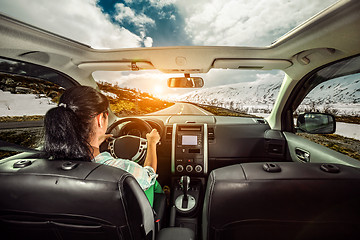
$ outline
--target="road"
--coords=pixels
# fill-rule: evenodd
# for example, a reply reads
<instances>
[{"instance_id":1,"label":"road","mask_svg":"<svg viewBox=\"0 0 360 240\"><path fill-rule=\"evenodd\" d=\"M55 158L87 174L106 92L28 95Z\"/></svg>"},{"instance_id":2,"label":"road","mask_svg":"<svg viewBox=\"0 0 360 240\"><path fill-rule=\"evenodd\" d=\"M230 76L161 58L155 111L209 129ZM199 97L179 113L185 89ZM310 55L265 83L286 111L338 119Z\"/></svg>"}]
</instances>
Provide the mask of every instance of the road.
<instances>
[{"instance_id":1,"label":"road","mask_svg":"<svg viewBox=\"0 0 360 240\"><path fill-rule=\"evenodd\" d=\"M43 125L43 120L38 120L36 121L29 121L21 122L23 121L17 122L0 122L0 128L1 130L6 129L10 129L27 128L33 128L42 127Z\"/></svg>"},{"instance_id":2,"label":"road","mask_svg":"<svg viewBox=\"0 0 360 240\"><path fill-rule=\"evenodd\" d=\"M213 114L203 109L192 104L186 103L174 103L176 104L168 108L149 114L150 115L195 115L213 115Z\"/></svg>"}]
</instances>

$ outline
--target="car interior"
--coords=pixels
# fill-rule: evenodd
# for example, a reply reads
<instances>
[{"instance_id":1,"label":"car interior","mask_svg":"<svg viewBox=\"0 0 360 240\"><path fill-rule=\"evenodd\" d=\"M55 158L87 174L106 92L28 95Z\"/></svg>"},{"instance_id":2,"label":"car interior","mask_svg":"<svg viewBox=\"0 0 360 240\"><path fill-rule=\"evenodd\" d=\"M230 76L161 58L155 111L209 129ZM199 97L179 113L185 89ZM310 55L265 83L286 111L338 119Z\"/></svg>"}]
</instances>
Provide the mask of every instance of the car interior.
<instances>
[{"instance_id":1,"label":"car interior","mask_svg":"<svg viewBox=\"0 0 360 240\"><path fill-rule=\"evenodd\" d=\"M96 163L77 161L73 159L55 160L43 158L41 148L32 149L0 140L0 149L20 153L0 160L0 229L6 239L187 239L360 239L360 161L300 137L297 133L322 134L334 133L336 128L334 115L314 112L300 114L294 123L294 112L310 91L320 84L334 78L360 73L360 1L349 0L338 2L302 24L267 47L190 46L117 49L96 49L17 20L5 15L0 15L0 61L9 63L14 62L26 67L26 77L37 77L66 89L72 86L85 85L99 89L92 75L94 71L139 71L156 69L167 74L184 74L184 78L169 78L168 87L192 88L204 85L203 79L191 78L191 74L206 73L211 69L235 69L282 70L285 74L277 99L271 113L267 118L180 114L152 114L124 117L119 117L109 110L109 132L114 138L103 143L100 150L110 152L113 157L135 160L141 165L146 151L145 134L155 127L161 136L161 144L157 146L158 166L158 181L166 192L156 194L153 209L133 175L120 169ZM1 67L0 71L19 76L25 73L11 73L9 68ZM43 122L33 122L40 128Z\"/></svg>"}]
</instances>

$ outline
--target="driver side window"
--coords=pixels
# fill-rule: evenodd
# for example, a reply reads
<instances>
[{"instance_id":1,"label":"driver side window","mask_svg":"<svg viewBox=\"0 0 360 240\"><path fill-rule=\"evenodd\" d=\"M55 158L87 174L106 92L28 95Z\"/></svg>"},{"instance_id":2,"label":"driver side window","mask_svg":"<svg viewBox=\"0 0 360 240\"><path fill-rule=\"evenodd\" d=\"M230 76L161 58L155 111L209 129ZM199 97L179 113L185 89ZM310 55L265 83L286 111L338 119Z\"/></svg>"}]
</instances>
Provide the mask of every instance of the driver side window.
<instances>
[{"instance_id":1,"label":"driver side window","mask_svg":"<svg viewBox=\"0 0 360 240\"><path fill-rule=\"evenodd\" d=\"M41 146L43 138L43 118L46 112L51 108L56 106L61 95L65 89L57 83L65 80L64 77L55 72L50 69L31 64L0 58L0 140L30 148L36 148ZM16 152L0 151L0 159L16 154Z\"/></svg>"}]
</instances>

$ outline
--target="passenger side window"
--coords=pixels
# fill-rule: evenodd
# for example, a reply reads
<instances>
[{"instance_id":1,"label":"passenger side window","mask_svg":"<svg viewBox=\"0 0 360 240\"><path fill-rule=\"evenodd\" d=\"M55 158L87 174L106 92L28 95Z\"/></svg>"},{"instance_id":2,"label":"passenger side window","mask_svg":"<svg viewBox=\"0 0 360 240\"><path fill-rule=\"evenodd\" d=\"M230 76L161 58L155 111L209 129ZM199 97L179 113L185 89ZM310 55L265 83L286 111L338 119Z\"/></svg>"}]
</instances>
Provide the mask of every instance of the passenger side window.
<instances>
[{"instance_id":1,"label":"passenger side window","mask_svg":"<svg viewBox=\"0 0 360 240\"><path fill-rule=\"evenodd\" d=\"M297 133L299 135L312 141L354 158L360 160L360 88L359 57L346 61L338 63L319 71L312 80L317 86L311 90L303 100L294 113L295 118L300 114L306 112L315 112L328 113L334 115L336 120L336 132L333 134L319 134Z\"/></svg>"},{"instance_id":2,"label":"passenger side window","mask_svg":"<svg viewBox=\"0 0 360 240\"><path fill-rule=\"evenodd\" d=\"M46 112L57 104L61 95L65 89L57 83L65 80L56 72L43 67L25 63L0 58L0 140L30 148L36 148L41 146L43 137L43 119ZM0 151L0 159L17 153L15 152Z\"/></svg>"}]
</instances>

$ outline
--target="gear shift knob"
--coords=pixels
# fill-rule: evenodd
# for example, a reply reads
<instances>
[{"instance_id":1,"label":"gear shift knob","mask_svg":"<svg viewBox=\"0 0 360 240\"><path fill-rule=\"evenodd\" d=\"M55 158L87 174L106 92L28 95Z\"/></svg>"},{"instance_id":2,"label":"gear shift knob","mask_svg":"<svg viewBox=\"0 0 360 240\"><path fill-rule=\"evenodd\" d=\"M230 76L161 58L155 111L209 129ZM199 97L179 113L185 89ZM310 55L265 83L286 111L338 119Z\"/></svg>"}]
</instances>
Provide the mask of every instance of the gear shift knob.
<instances>
[{"instance_id":1,"label":"gear shift knob","mask_svg":"<svg viewBox=\"0 0 360 240\"><path fill-rule=\"evenodd\" d=\"M188 176L181 176L180 181L180 183L179 181L181 187L183 191L187 191L189 188L190 181L190 177Z\"/></svg>"},{"instance_id":2,"label":"gear shift knob","mask_svg":"<svg viewBox=\"0 0 360 240\"><path fill-rule=\"evenodd\" d=\"M184 194L184 198L187 198L187 194L189 189L190 179L190 177L188 176L182 176L180 179L180 185L182 189Z\"/></svg>"}]
</instances>

